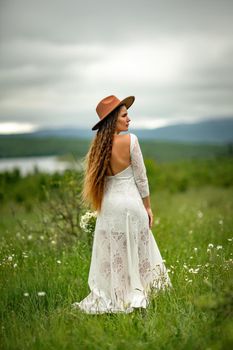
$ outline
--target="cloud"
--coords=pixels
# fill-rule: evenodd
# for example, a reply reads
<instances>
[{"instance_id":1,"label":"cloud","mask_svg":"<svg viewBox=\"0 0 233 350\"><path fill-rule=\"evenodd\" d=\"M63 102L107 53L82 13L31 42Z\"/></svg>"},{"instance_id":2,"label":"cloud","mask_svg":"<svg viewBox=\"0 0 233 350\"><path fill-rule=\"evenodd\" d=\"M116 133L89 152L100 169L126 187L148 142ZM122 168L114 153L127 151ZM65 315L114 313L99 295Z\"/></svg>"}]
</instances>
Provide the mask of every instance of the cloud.
<instances>
[{"instance_id":1,"label":"cloud","mask_svg":"<svg viewBox=\"0 0 233 350\"><path fill-rule=\"evenodd\" d=\"M102 1L98 2L62 1L39 2L22 0L19 5L18 1L1 2L0 32L0 122L19 122L45 126L73 125L90 127L99 119L94 109L100 99L113 93L120 98L130 95L136 95L136 102L130 111L132 124L140 125L143 118L147 120L147 125L161 125L176 120L192 120L210 117L233 116L232 92L233 88L233 26L231 18L233 6L232 1L204 1L200 7L200 2L187 1L138 1L116 2Z\"/></svg>"}]
</instances>

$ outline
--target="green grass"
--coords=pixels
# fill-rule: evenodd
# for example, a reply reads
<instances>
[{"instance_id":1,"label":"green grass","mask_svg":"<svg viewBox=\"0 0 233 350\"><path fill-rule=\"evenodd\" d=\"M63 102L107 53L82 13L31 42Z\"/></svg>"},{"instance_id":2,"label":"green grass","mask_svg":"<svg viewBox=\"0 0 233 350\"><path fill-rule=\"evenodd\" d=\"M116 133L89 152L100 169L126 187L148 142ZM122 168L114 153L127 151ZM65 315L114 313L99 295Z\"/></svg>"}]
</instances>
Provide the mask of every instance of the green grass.
<instances>
[{"instance_id":1,"label":"green grass","mask_svg":"<svg viewBox=\"0 0 233 350\"><path fill-rule=\"evenodd\" d=\"M131 314L118 314L88 315L71 308L71 302L82 300L89 292L87 282L91 253L87 244L81 241L60 246L53 244L49 238L34 234L30 237L20 230L13 220L7 203L1 210L1 263L0 267L1 293L0 305L1 313L1 348L6 349L57 349L120 349L231 349L233 344L232 297L232 252L233 222L232 212L233 208L233 189L207 185L199 188L189 188L183 192L172 192L165 189L159 189L151 194L151 200L155 223L152 230L170 275L173 286L172 290L152 295L149 307L145 310L136 310ZM29 213L17 202L15 208L18 219L26 221L29 225L35 221L36 208ZM210 242L215 246L207 253L207 247ZM199 271L195 274L188 271L199 267ZM45 296L37 296L39 291L45 291Z\"/></svg>"}]
</instances>

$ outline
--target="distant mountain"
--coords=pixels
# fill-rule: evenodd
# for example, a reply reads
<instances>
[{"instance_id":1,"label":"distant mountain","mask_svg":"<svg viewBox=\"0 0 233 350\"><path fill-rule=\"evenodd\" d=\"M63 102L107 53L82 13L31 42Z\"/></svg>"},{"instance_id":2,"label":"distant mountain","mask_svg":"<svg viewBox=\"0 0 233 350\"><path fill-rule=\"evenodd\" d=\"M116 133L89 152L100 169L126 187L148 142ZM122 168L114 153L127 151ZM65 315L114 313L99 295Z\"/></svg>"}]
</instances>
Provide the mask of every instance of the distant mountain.
<instances>
[{"instance_id":1,"label":"distant mountain","mask_svg":"<svg viewBox=\"0 0 233 350\"><path fill-rule=\"evenodd\" d=\"M189 124L182 123L153 129L135 129L129 128L129 132L134 133L141 139L183 142L202 143L215 143L220 144L233 142L233 116L232 118L212 119L206 120L206 121ZM18 134L18 136L31 137L55 137L72 138L91 139L96 132L90 129L70 127L71 128L51 129L41 130L28 134ZM9 137L9 135L1 135L1 137ZM15 133L13 136L16 137Z\"/></svg>"},{"instance_id":2,"label":"distant mountain","mask_svg":"<svg viewBox=\"0 0 233 350\"><path fill-rule=\"evenodd\" d=\"M190 124L177 124L158 128L151 130L138 130L137 135L144 139L151 139L171 141L202 143L233 143L233 118L226 118L224 119L211 119L201 122L194 123Z\"/></svg>"}]
</instances>

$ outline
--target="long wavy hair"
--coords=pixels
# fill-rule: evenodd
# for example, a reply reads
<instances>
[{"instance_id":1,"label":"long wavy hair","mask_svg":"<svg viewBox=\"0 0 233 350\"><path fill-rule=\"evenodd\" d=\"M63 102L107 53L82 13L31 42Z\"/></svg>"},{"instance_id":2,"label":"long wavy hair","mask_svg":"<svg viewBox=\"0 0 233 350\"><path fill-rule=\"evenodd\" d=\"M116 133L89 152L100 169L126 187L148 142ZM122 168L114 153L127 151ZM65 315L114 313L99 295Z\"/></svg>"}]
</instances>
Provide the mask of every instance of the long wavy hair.
<instances>
[{"instance_id":1,"label":"long wavy hair","mask_svg":"<svg viewBox=\"0 0 233 350\"><path fill-rule=\"evenodd\" d=\"M104 191L105 181L105 177L108 166L110 162L111 155L114 135L119 112L122 106L121 104L105 118L103 120L94 138L92 139L89 150L85 157L83 158L84 170L84 174L81 195L81 199L83 204L95 211L99 212L101 209L101 205Z\"/></svg>"}]
</instances>

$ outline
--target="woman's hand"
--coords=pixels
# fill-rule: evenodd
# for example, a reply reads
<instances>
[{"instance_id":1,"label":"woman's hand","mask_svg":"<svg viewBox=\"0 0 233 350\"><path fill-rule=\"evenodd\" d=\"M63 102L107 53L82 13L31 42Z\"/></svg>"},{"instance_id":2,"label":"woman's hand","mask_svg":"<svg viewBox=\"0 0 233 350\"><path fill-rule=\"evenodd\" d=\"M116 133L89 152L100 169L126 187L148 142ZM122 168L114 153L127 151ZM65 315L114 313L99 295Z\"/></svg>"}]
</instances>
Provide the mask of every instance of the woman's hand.
<instances>
[{"instance_id":1,"label":"woman's hand","mask_svg":"<svg viewBox=\"0 0 233 350\"><path fill-rule=\"evenodd\" d=\"M146 208L147 213L148 215L149 223L149 227L151 230L153 223L153 214L151 208Z\"/></svg>"}]
</instances>

